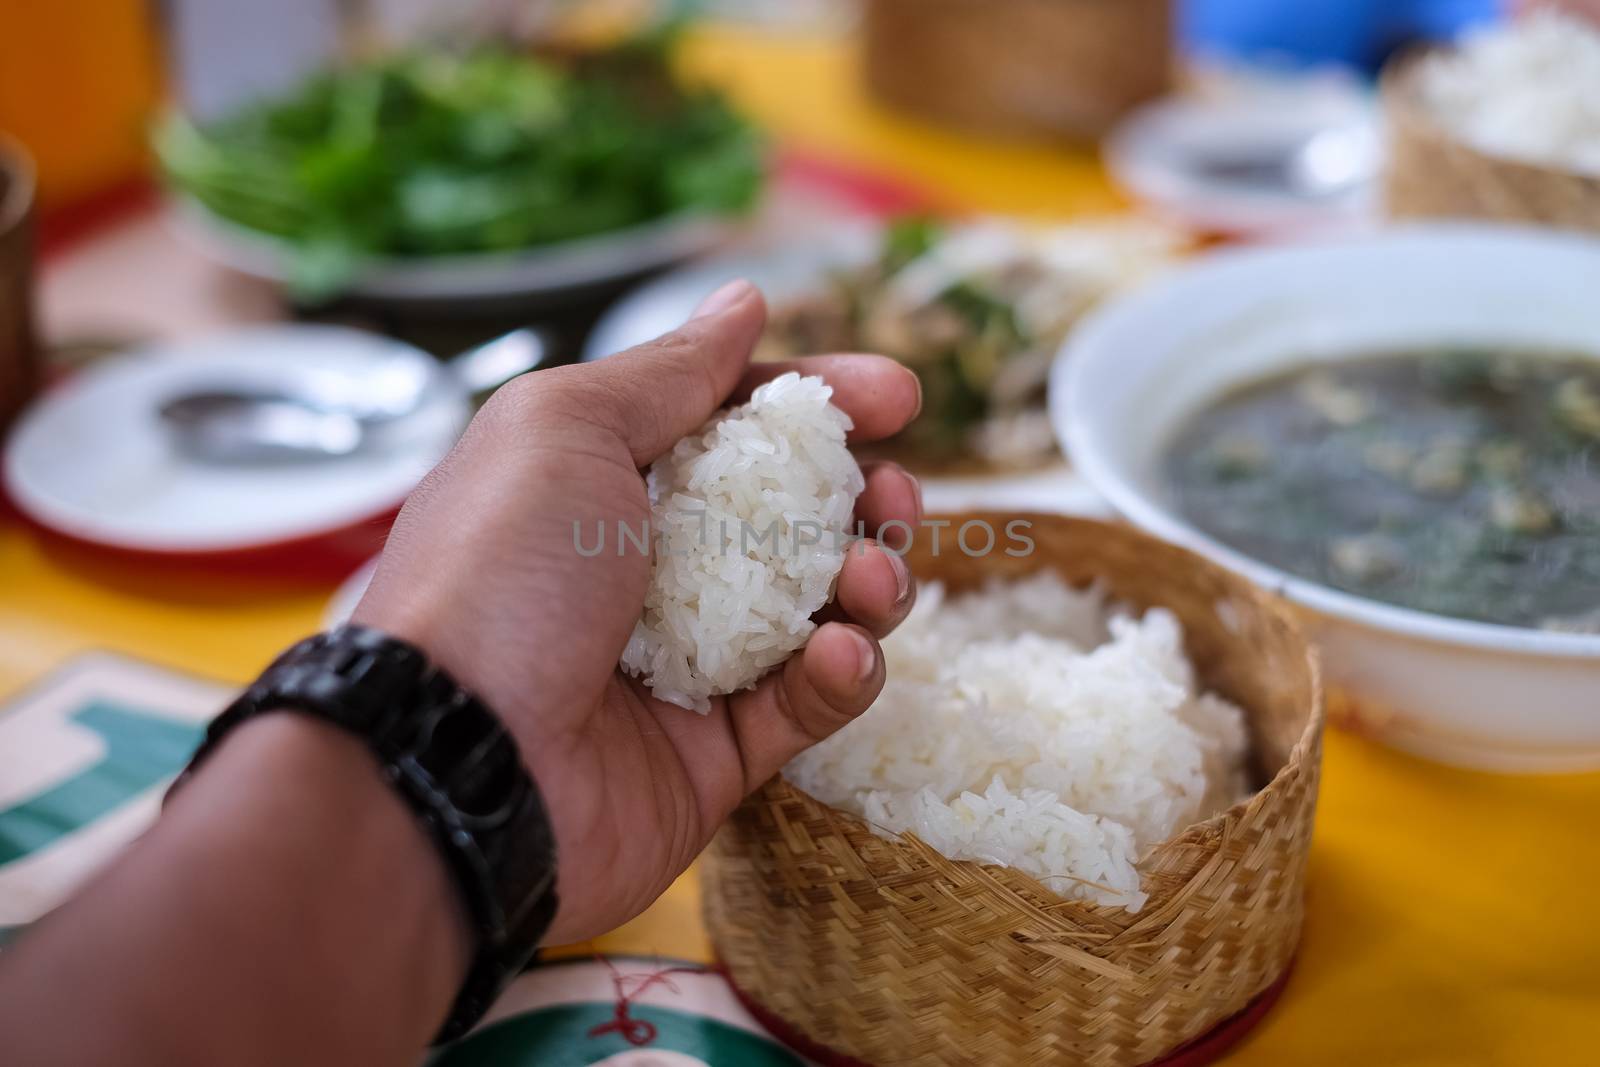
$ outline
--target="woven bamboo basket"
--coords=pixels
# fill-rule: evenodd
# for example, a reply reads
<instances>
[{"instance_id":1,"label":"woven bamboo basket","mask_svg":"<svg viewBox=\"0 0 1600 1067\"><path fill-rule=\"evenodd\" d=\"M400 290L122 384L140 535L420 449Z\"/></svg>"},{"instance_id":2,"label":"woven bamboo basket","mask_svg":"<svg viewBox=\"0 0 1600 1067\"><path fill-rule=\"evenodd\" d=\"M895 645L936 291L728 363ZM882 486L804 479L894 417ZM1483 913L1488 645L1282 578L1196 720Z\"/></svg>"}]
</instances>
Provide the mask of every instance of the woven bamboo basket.
<instances>
[{"instance_id":1,"label":"woven bamboo basket","mask_svg":"<svg viewBox=\"0 0 1600 1067\"><path fill-rule=\"evenodd\" d=\"M1464 218L1535 224L1600 232L1600 177L1516 160L1480 150L1446 130L1427 109L1417 86L1421 56L1398 63L1383 76L1381 94L1389 132L1390 160L1385 179L1385 199L1390 215L1397 218Z\"/></svg>"},{"instance_id":2,"label":"woven bamboo basket","mask_svg":"<svg viewBox=\"0 0 1600 1067\"><path fill-rule=\"evenodd\" d=\"M1236 575L1130 528L1046 515L1026 515L1036 547L1032 555L970 557L946 545L937 559L920 543L909 556L915 573L959 591L994 575L1014 577L1051 567L1073 583L1104 582L1116 598L1138 606L1166 605L1182 620L1190 653L1205 684L1248 710L1258 793L1157 846L1139 865L1148 903L1137 913L1063 899L1015 870L947 860L913 837L880 839L858 818L820 803L776 777L741 806L707 852L703 878L706 924L718 954L738 991L782 1027L838 1057L876 1065L1063 1063L1123 1067L1154 1062L1235 1017L1287 973L1302 927L1304 881L1319 777L1323 704L1317 661L1285 605ZM955 525L978 518L1000 531L1016 514L949 515Z\"/></svg>"},{"instance_id":3,"label":"woven bamboo basket","mask_svg":"<svg viewBox=\"0 0 1600 1067\"><path fill-rule=\"evenodd\" d=\"M869 89L888 104L932 120L990 134L1093 139L1106 132L1126 111L1169 90L1172 69L1170 0L868 0L864 25L866 78Z\"/></svg>"}]
</instances>

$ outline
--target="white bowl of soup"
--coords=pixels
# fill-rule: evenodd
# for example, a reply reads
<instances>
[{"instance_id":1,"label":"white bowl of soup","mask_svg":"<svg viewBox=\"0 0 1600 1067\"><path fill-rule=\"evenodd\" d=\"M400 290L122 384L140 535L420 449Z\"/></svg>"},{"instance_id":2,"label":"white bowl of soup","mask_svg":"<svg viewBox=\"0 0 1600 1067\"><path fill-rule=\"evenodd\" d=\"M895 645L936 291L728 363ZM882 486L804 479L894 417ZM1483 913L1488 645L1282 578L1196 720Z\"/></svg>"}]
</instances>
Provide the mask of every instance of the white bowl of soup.
<instances>
[{"instance_id":1,"label":"white bowl of soup","mask_svg":"<svg viewBox=\"0 0 1600 1067\"><path fill-rule=\"evenodd\" d=\"M1513 772L1600 768L1600 241L1551 231L1480 225L1430 225L1400 228L1347 241L1224 252L1201 259L1104 309L1076 330L1053 371L1050 402L1053 421L1079 471L1131 522L1244 573L1299 606L1321 643L1342 724L1416 754L1459 765Z\"/></svg>"}]
</instances>

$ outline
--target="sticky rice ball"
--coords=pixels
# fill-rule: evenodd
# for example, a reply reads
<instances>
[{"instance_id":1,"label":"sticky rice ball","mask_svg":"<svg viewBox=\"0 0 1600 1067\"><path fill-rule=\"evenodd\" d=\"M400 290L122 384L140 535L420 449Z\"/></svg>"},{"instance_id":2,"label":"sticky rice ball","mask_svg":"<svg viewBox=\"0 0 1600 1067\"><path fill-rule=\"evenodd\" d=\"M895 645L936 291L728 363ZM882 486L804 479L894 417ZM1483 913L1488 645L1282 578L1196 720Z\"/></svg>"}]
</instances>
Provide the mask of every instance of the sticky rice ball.
<instances>
[{"instance_id":1,"label":"sticky rice ball","mask_svg":"<svg viewBox=\"0 0 1600 1067\"><path fill-rule=\"evenodd\" d=\"M620 664L630 674L641 678L658 698L705 714L709 697L746 689L804 645L816 626L811 617L831 599L852 536L851 517L865 478L845 443L852 420L829 401L833 390L820 379L790 372L756 389L749 403L720 412L653 464L648 475L653 543L652 583Z\"/></svg>"}]
</instances>

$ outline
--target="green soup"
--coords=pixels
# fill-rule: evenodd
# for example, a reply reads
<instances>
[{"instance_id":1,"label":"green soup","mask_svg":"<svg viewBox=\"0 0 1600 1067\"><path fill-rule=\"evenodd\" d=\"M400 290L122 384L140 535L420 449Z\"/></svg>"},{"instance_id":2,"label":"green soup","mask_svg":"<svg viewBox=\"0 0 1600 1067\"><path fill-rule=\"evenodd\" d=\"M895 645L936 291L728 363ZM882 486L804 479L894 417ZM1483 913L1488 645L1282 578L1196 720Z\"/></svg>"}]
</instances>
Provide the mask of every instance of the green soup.
<instances>
[{"instance_id":1,"label":"green soup","mask_svg":"<svg viewBox=\"0 0 1600 1067\"><path fill-rule=\"evenodd\" d=\"M1180 512L1195 526L1246 555L1331 587L1401 606L1474 621L1600 634L1600 361L1559 352L1498 348L1451 348L1374 353L1351 360L1305 367L1241 388L1208 407L1183 429L1165 454L1165 473Z\"/></svg>"}]
</instances>

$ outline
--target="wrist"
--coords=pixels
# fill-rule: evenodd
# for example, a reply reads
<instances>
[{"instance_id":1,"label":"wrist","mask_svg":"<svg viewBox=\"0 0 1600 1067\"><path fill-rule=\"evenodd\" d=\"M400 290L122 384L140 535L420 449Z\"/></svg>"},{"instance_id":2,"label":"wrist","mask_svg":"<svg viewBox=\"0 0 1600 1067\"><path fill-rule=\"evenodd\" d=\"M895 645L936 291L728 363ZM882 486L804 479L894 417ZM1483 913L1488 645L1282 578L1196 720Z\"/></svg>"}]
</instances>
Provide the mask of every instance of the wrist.
<instances>
[{"instance_id":1,"label":"wrist","mask_svg":"<svg viewBox=\"0 0 1600 1067\"><path fill-rule=\"evenodd\" d=\"M483 701L501 724L515 738L526 763L530 740L523 735L523 724L508 717L504 709L513 705L513 697L519 695L526 700L526 694L511 694L496 676L492 666L485 662L481 645L477 646L456 627L446 625L422 603L410 602L398 605L386 602L374 603L374 596L370 593L357 606L350 619L352 625L371 628L414 647L432 664L448 673L456 682Z\"/></svg>"},{"instance_id":2,"label":"wrist","mask_svg":"<svg viewBox=\"0 0 1600 1067\"><path fill-rule=\"evenodd\" d=\"M409 887L420 923L419 940L432 967L445 972L443 986L452 994L470 957L474 940L467 914L439 852L406 803L381 775L377 761L361 740L330 724L296 712L282 711L257 716L230 733L187 790L207 797L194 805L203 819L219 805L248 806L256 820L275 820L270 832L279 837L313 837L330 832L346 837L368 861L376 859ZM217 795L224 790L236 795L227 801Z\"/></svg>"},{"instance_id":3,"label":"wrist","mask_svg":"<svg viewBox=\"0 0 1600 1067\"><path fill-rule=\"evenodd\" d=\"M438 1041L462 1035L487 1010L497 994L534 954L557 909L555 833L538 790L522 762L516 740L481 702L419 648L388 633L353 623L309 638L290 647L209 726L207 738L171 792L176 793L242 726L288 709L349 733L373 757L382 779L409 808L444 863L472 925L476 950Z\"/></svg>"},{"instance_id":4,"label":"wrist","mask_svg":"<svg viewBox=\"0 0 1600 1067\"><path fill-rule=\"evenodd\" d=\"M273 712L251 719L229 733L188 784L176 793L159 830L171 840L211 854L221 868L234 870L239 898L228 903L248 926L266 914L294 915L296 946L303 956L291 981L340 990L329 1003L313 1002L306 1010L352 1015L326 1024L356 1029L363 1018L401 1029L394 1039L410 1049L427 1043L447 1014L473 954L474 937L458 892L437 849L360 740L331 725L294 712ZM267 872L258 886L250 872Z\"/></svg>"},{"instance_id":5,"label":"wrist","mask_svg":"<svg viewBox=\"0 0 1600 1067\"><path fill-rule=\"evenodd\" d=\"M541 793L559 851L573 842L572 815L565 795L550 790L566 779L563 738L550 734L546 718L537 714L506 714L511 707L526 710L532 698L525 688L514 692L511 683L499 684L492 669L485 667L482 654L475 654L471 642L463 642L452 628L438 625L433 615L412 605L401 611L386 603L372 604L369 599L362 602L353 614L350 623L378 630L417 648L434 664L443 669L478 698L516 742L521 764ZM571 921L572 901L564 899L540 944L545 946L567 944L591 935L587 932L575 934Z\"/></svg>"}]
</instances>

